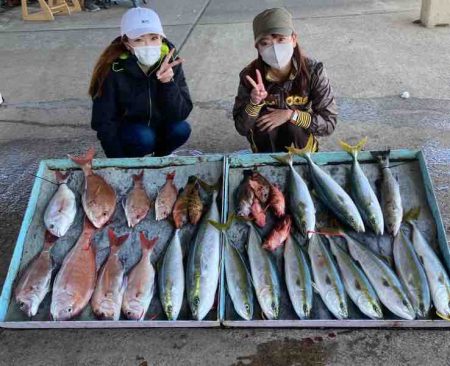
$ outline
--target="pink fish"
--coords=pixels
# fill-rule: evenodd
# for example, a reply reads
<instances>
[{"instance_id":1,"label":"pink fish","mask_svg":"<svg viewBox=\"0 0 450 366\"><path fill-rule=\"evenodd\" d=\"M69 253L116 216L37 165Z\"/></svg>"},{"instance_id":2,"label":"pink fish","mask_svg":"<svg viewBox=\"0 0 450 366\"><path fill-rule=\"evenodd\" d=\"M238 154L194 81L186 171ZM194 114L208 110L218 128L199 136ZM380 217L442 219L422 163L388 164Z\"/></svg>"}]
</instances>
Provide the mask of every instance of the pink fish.
<instances>
[{"instance_id":1,"label":"pink fish","mask_svg":"<svg viewBox=\"0 0 450 366\"><path fill-rule=\"evenodd\" d=\"M149 210L151 205L151 201L146 192L143 182L143 176L144 172L143 170L137 175L133 175L134 187L128 195L124 204L124 209L128 224L129 227L134 227L145 218Z\"/></svg>"},{"instance_id":2,"label":"pink fish","mask_svg":"<svg viewBox=\"0 0 450 366\"><path fill-rule=\"evenodd\" d=\"M123 298L122 307L122 311L127 318L133 320L143 320L152 300L154 291L155 270L150 260L151 254L158 240L158 237L148 240L143 232L140 232L140 240L142 251L142 256L139 262L132 269L128 277L128 283Z\"/></svg>"},{"instance_id":3,"label":"pink fish","mask_svg":"<svg viewBox=\"0 0 450 366\"><path fill-rule=\"evenodd\" d=\"M116 194L113 188L101 176L94 173L92 169L92 160L95 154L95 150L90 148L85 155L77 157L70 155L67 156L74 162L80 166L84 173L85 177L85 184L82 196L82 204L87 217L96 228L102 228L111 218L114 213L116 205Z\"/></svg>"},{"instance_id":4,"label":"pink fish","mask_svg":"<svg viewBox=\"0 0 450 366\"><path fill-rule=\"evenodd\" d=\"M58 238L47 231L45 234L45 239L42 251L32 260L21 276L15 288L15 299L21 310L30 317L35 316L41 303L50 289L50 285L52 274L54 267L50 252L56 241Z\"/></svg>"},{"instance_id":5,"label":"pink fish","mask_svg":"<svg viewBox=\"0 0 450 366\"><path fill-rule=\"evenodd\" d=\"M123 295L127 284L126 277L124 277L125 271L124 267L118 255L121 246L129 236L129 233L119 237L115 236L114 231L110 228L108 231L110 246L110 253L100 272L94 292L91 301L91 306L95 315L101 319L108 320L119 320L120 316Z\"/></svg>"},{"instance_id":6,"label":"pink fish","mask_svg":"<svg viewBox=\"0 0 450 366\"><path fill-rule=\"evenodd\" d=\"M83 310L88 303L93 293L96 281L96 271L95 250L92 244L92 239L97 229L85 217L83 231L78 240L74 246L65 257L61 267L54 281L51 305L51 313L53 320L67 320L76 316Z\"/></svg>"},{"instance_id":7,"label":"pink fish","mask_svg":"<svg viewBox=\"0 0 450 366\"><path fill-rule=\"evenodd\" d=\"M178 195L178 191L173 181L175 176L175 172L173 172L166 175L166 182L158 194L155 203L155 216L157 221L165 219L171 214Z\"/></svg>"},{"instance_id":8,"label":"pink fish","mask_svg":"<svg viewBox=\"0 0 450 366\"><path fill-rule=\"evenodd\" d=\"M290 216L286 215L281 221L276 224L263 243L263 248L273 252L279 247L281 247L287 239L289 235L291 228L292 221Z\"/></svg>"}]
</instances>

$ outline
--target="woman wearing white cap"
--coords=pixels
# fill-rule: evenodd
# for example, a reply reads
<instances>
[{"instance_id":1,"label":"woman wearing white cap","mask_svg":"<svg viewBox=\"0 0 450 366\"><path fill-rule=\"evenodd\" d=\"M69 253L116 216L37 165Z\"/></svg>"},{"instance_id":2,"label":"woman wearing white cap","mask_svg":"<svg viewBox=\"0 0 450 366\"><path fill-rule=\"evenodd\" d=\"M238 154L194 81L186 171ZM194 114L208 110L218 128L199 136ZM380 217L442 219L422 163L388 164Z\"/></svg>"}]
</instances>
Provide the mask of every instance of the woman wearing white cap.
<instances>
[{"instance_id":1,"label":"woman wearing white cap","mask_svg":"<svg viewBox=\"0 0 450 366\"><path fill-rule=\"evenodd\" d=\"M95 130L107 157L139 157L150 154L161 156L169 154L188 140L191 130L186 120L192 109L192 103L181 65L182 59L174 57L175 48L165 37L159 17L153 10L145 8L132 8L123 15L121 23L121 36L114 40L101 55L95 66L89 90L93 103L91 127Z\"/></svg>"}]
</instances>

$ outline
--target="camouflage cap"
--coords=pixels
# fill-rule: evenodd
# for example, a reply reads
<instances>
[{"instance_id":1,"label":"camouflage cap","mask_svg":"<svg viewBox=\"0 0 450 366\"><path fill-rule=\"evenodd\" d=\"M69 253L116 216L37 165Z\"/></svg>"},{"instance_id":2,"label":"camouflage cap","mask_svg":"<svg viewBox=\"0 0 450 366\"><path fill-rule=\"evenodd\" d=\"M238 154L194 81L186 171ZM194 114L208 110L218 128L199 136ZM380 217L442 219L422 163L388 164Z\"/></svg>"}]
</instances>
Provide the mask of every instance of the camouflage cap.
<instances>
[{"instance_id":1,"label":"camouflage cap","mask_svg":"<svg viewBox=\"0 0 450 366\"><path fill-rule=\"evenodd\" d=\"M263 36L270 34L280 34L284 35L289 36L294 32L294 28L291 15L286 9L282 8L273 8L265 10L256 16L253 21L253 28L255 43L259 41Z\"/></svg>"}]
</instances>

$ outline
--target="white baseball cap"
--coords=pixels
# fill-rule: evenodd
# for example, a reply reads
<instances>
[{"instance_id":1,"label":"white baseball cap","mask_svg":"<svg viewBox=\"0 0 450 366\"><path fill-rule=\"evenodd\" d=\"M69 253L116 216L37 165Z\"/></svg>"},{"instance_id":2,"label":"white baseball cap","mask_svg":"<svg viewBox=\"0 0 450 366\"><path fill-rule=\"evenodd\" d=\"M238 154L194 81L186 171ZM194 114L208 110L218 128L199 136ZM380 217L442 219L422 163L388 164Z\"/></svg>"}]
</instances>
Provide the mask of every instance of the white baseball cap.
<instances>
[{"instance_id":1,"label":"white baseball cap","mask_svg":"<svg viewBox=\"0 0 450 366\"><path fill-rule=\"evenodd\" d=\"M138 7L129 9L122 17L121 22L121 35L124 36L125 35L130 38L133 39L137 38L145 34L153 33L154 34L158 34L165 37L160 19L157 13L151 9Z\"/></svg>"}]
</instances>

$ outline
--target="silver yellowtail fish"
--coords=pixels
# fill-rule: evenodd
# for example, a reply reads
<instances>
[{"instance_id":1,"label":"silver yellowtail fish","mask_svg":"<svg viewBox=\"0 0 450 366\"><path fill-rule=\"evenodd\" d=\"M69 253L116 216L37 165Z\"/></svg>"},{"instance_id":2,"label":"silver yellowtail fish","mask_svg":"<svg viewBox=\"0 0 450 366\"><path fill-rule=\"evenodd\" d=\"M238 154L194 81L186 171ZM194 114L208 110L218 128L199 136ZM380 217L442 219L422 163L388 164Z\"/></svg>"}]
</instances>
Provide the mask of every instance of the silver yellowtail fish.
<instances>
[{"instance_id":1,"label":"silver yellowtail fish","mask_svg":"<svg viewBox=\"0 0 450 366\"><path fill-rule=\"evenodd\" d=\"M177 320L182 305L185 287L185 275L183 261L183 256L179 233L179 229L176 229L168 245L161 262L158 273L159 294L162 306L168 320Z\"/></svg>"},{"instance_id":2,"label":"silver yellowtail fish","mask_svg":"<svg viewBox=\"0 0 450 366\"><path fill-rule=\"evenodd\" d=\"M230 226L234 217L231 216L226 224L222 224L211 222L217 229L222 231L224 236L224 260L227 289L234 306L235 311L245 320L251 320L253 316L253 303L254 299L253 294L252 283L249 272L241 254L235 246L230 242L226 231Z\"/></svg>"},{"instance_id":3,"label":"silver yellowtail fish","mask_svg":"<svg viewBox=\"0 0 450 366\"><path fill-rule=\"evenodd\" d=\"M389 166L389 157L390 151L384 152L374 152L373 155L378 159L381 170L382 176L380 191L381 197L381 206L384 217L385 226L389 234L396 236L399 231L403 216L403 210L399 182L395 179Z\"/></svg>"},{"instance_id":4,"label":"silver yellowtail fish","mask_svg":"<svg viewBox=\"0 0 450 366\"><path fill-rule=\"evenodd\" d=\"M450 320L450 279L444 267L436 254L419 230L414 222L410 221L413 229L412 232L412 242L415 250L422 263L425 270L431 292L431 296L438 315L443 319Z\"/></svg>"},{"instance_id":5,"label":"silver yellowtail fish","mask_svg":"<svg viewBox=\"0 0 450 366\"><path fill-rule=\"evenodd\" d=\"M249 223L249 231L247 245L247 250L250 266L251 276L258 301L263 312L266 318L270 320L278 319L280 311L280 284L276 266L272 257L271 254L262 247L262 240L260 236L253 225Z\"/></svg>"},{"instance_id":6,"label":"silver yellowtail fish","mask_svg":"<svg viewBox=\"0 0 450 366\"><path fill-rule=\"evenodd\" d=\"M289 235L284 247L284 259L285 279L290 299L296 313L300 319L306 319L310 318L313 301L313 292L311 275L308 263L305 255L303 251L295 241L292 235Z\"/></svg>"},{"instance_id":7,"label":"silver yellowtail fish","mask_svg":"<svg viewBox=\"0 0 450 366\"><path fill-rule=\"evenodd\" d=\"M127 286L123 297L122 308L123 313L129 320L144 320L146 314L154 294L155 270L150 260L151 254L158 240L158 236L152 239L147 239L144 233L140 232L140 240L142 251L142 255L140 260L133 268L128 276Z\"/></svg>"},{"instance_id":8,"label":"silver yellowtail fish","mask_svg":"<svg viewBox=\"0 0 450 366\"><path fill-rule=\"evenodd\" d=\"M404 319L411 320L415 319L415 312L398 278L386 262L379 257L369 249L347 235L345 235L349 251L353 258L358 262L374 288L381 302L394 314Z\"/></svg>"},{"instance_id":9,"label":"silver yellowtail fish","mask_svg":"<svg viewBox=\"0 0 450 366\"><path fill-rule=\"evenodd\" d=\"M202 217L196 237L189 253L186 274L187 297L193 318L197 320L202 320L208 313L214 305L215 296L218 285L219 275L220 243L220 232L210 224L210 220L218 222L220 218L216 200L219 191L215 190L212 197L212 202L209 211Z\"/></svg>"},{"instance_id":10,"label":"silver yellowtail fish","mask_svg":"<svg viewBox=\"0 0 450 366\"><path fill-rule=\"evenodd\" d=\"M315 286L327 308L337 319L344 319L348 318L348 307L344 285L334 262L324 242L325 238L315 234L309 240L308 251L311 263Z\"/></svg>"},{"instance_id":11,"label":"silver yellowtail fish","mask_svg":"<svg viewBox=\"0 0 450 366\"><path fill-rule=\"evenodd\" d=\"M72 224L75 218L77 211L75 193L68 187L67 182L70 174L68 173L64 174L58 171L55 171L55 175L59 186L56 192L51 199L44 214L44 222L47 229L50 233L58 237L64 236Z\"/></svg>"},{"instance_id":12,"label":"silver yellowtail fish","mask_svg":"<svg viewBox=\"0 0 450 366\"><path fill-rule=\"evenodd\" d=\"M99 319L106 320L119 320L120 316L123 296L127 283L124 266L119 257L119 250L128 237L129 233L120 237L116 237L111 227L108 232L110 247L110 253L104 265L102 266L91 301L91 306L94 313Z\"/></svg>"},{"instance_id":13,"label":"silver yellowtail fish","mask_svg":"<svg viewBox=\"0 0 450 366\"><path fill-rule=\"evenodd\" d=\"M423 318L427 317L429 311L431 306L431 298L430 291L425 271L417 256L412 243L401 229L394 240L393 247L393 255L397 274L405 289L418 317Z\"/></svg>"},{"instance_id":14,"label":"silver yellowtail fish","mask_svg":"<svg viewBox=\"0 0 450 366\"><path fill-rule=\"evenodd\" d=\"M292 216L297 227L304 236L311 237L311 233L315 228L316 218L315 214L316 212L314 204L307 186L300 174L294 168L293 163L292 154L289 154L284 157L278 157L274 156L272 157L279 161L288 164L290 168L290 171L288 185L288 203Z\"/></svg>"},{"instance_id":15,"label":"silver yellowtail fish","mask_svg":"<svg viewBox=\"0 0 450 366\"><path fill-rule=\"evenodd\" d=\"M314 188L323 204L337 216L340 220L348 225L358 232L364 232L365 230L363 221L355 204L350 197L341 186L318 166L312 161L311 156L314 146L314 139L312 133L305 148L300 150L292 147L287 148L290 153L294 153L304 157L307 161L309 165Z\"/></svg>"},{"instance_id":16,"label":"silver yellowtail fish","mask_svg":"<svg viewBox=\"0 0 450 366\"><path fill-rule=\"evenodd\" d=\"M367 137L360 141L357 145L352 146L342 141L340 143L343 150L350 154L353 158L353 162L351 170L351 177L350 181L351 185L351 195L365 223L378 235L382 235L384 232L384 220L382 210L377 198L371 186L358 161L358 154L367 142Z\"/></svg>"},{"instance_id":17,"label":"silver yellowtail fish","mask_svg":"<svg viewBox=\"0 0 450 366\"><path fill-rule=\"evenodd\" d=\"M383 317L382 309L377 295L371 284L362 270L357 265L351 257L341 246L342 245L330 236L330 248L337 261L345 288L348 295L361 312L372 319L382 319Z\"/></svg>"},{"instance_id":18,"label":"silver yellowtail fish","mask_svg":"<svg viewBox=\"0 0 450 366\"><path fill-rule=\"evenodd\" d=\"M50 289L51 278L54 266L50 251L58 238L47 231L45 235L44 245L42 250L30 263L20 277L14 292L16 302L24 313L29 317L35 316L41 303Z\"/></svg>"}]
</instances>

